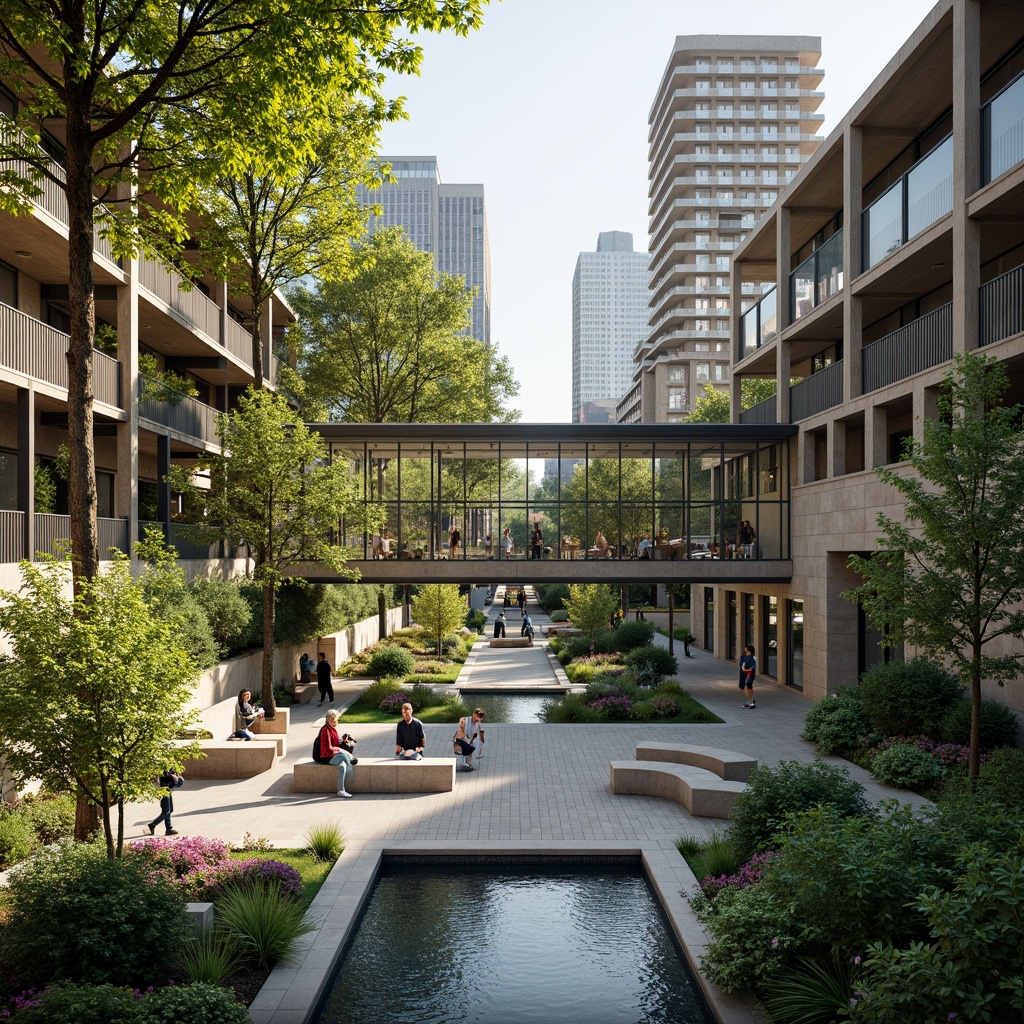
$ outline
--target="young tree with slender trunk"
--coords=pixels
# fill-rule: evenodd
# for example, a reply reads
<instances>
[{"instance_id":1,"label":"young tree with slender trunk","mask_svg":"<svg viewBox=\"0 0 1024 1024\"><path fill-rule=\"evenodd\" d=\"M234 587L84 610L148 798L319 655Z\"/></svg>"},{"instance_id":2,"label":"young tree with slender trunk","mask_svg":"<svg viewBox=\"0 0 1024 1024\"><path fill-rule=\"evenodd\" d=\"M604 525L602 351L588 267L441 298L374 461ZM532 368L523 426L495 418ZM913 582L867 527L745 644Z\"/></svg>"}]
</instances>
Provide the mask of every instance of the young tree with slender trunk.
<instances>
[{"instance_id":1,"label":"young tree with slender trunk","mask_svg":"<svg viewBox=\"0 0 1024 1024\"><path fill-rule=\"evenodd\" d=\"M444 637L456 631L464 622L466 611L466 598L460 593L458 584L429 584L422 587L412 601L412 617L433 640L438 658L442 653L442 641Z\"/></svg>"},{"instance_id":2,"label":"young tree with slender trunk","mask_svg":"<svg viewBox=\"0 0 1024 1024\"><path fill-rule=\"evenodd\" d=\"M970 352L956 357L939 396L937 418L925 420L923 442L911 442L901 469L877 468L876 473L899 492L905 505L902 522L880 513L878 550L868 557L850 556L850 566L864 581L844 596L863 605L870 620L883 634L883 645L911 644L955 667L970 687L972 710L969 775L977 779L980 763L980 720L982 681L987 678L1001 685L1018 676L1024 663L1024 533L1019 522L1024 500L1024 429L1021 424L1022 406L1009 407L1001 404L1009 382L1004 367L994 359ZM995 642L1001 646L998 654L987 653Z\"/></svg>"},{"instance_id":3,"label":"young tree with slender trunk","mask_svg":"<svg viewBox=\"0 0 1024 1024\"><path fill-rule=\"evenodd\" d=\"M267 718L274 718L273 655L276 593L292 568L313 561L350 579L358 578L358 572L345 566L347 549L333 540L343 515L351 522L363 513L345 461L329 462L327 446L320 435L308 429L294 410L281 395L250 388L233 412L218 417L218 435L223 453L205 458L193 471L174 466L171 484L184 495L187 523L181 529L201 543L221 539L247 544L253 556L253 580L262 587L264 611L261 695ZM196 473L209 475L209 490L194 487Z\"/></svg>"},{"instance_id":4,"label":"young tree with slender trunk","mask_svg":"<svg viewBox=\"0 0 1024 1024\"><path fill-rule=\"evenodd\" d=\"M11 637L12 657L0 661L0 735L4 736L6 768L20 784L37 778L56 792L69 788L100 808L108 857L120 856L123 848L125 802L159 795L155 779L167 766L181 767L183 758L199 756L198 744L181 748L173 742L178 733L199 716L186 710L199 670L177 641L175 621L156 615L146 595L145 580L133 581L127 557L120 556L103 575L82 582L72 601L67 598L67 567L53 563L22 563L22 589L16 593L0 593L0 628ZM116 828L111 814L118 809Z\"/></svg>"}]
</instances>

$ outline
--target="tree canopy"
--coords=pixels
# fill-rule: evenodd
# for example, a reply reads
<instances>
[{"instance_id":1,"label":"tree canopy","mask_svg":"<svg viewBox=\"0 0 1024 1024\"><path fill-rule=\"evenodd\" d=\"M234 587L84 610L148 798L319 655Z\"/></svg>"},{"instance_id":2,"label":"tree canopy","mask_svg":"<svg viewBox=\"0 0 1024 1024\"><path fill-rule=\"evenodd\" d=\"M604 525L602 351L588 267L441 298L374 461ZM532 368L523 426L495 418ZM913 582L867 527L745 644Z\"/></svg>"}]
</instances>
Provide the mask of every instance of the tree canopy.
<instances>
[{"instance_id":1,"label":"tree canopy","mask_svg":"<svg viewBox=\"0 0 1024 1024\"><path fill-rule=\"evenodd\" d=\"M413 620L419 624L434 643L437 656L442 655L442 640L457 630L463 623L466 611L466 600L460 593L458 584L429 584L422 587L413 599L411 609Z\"/></svg>"},{"instance_id":2,"label":"tree canopy","mask_svg":"<svg viewBox=\"0 0 1024 1024\"><path fill-rule=\"evenodd\" d=\"M435 272L431 255L418 250L399 227L376 231L354 246L348 280L320 282L314 290L298 289L290 296L301 321L292 334L297 343L299 371L304 381L307 415L348 422L493 422L515 418L505 404L519 392L510 365L491 348L461 333L468 327L472 293L460 277Z\"/></svg>"},{"instance_id":3,"label":"tree canopy","mask_svg":"<svg viewBox=\"0 0 1024 1024\"><path fill-rule=\"evenodd\" d=\"M124 802L157 795L155 779L167 766L181 767L183 757L198 756L198 749L177 747L173 738L197 716L185 710L198 672L193 661L178 642L175 620L157 615L146 596L147 580L133 581L127 557L119 555L104 574L83 582L73 601L67 598L68 571L65 565L21 563L21 591L0 593L0 629L10 635L13 655L0 661L0 731L5 743L6 770L21 783L37 778L56 792L70 787L100 808L108 856L119 856L124 842ZM119 811L116 830L110 812L116 807Z\"/></svg>"},{"instance_id":4,"label":"tree canopy","mask_svg":"<svg viewBox=\"0 0 1024 1024\"><path fill-rule=\"evenodd\" d=\"M924 420L923 442L910 441L905 459L911 469L876 468L878 476L898 491L903 501L903 521L879 513L879 549L868 557L850 556L850 566L864 581L844 596L861 603L889 647L907 642L950 662L970 684L973 711L969 768L972 779L978 777L982 679L989 678L1001 684L1017 676L1024 662L1024 532L1019 527L1020 510L1024 502L1024 430L1021 423L1022 407L1002 404L1008 381L1004 367L993 358L971 353L957 356L938 399L938 417ZM999 653L987 653L997 643Z\"/></svg>"}]
</instances>

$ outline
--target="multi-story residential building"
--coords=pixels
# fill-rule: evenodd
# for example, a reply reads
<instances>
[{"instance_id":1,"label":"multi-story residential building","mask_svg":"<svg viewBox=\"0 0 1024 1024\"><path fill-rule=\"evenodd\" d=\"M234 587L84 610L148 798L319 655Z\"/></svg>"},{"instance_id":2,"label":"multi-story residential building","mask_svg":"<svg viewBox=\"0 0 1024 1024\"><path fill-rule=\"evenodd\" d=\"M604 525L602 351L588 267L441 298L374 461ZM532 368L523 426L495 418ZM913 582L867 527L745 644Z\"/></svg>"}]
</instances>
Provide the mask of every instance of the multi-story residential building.
<instances>
[{"instance_id":1,"label":"multi-story residential building","mask_svg":"<svg viewBox=\"0 0 1024 1024\"><path fill-rule=\"evenodd\" d=\"M821 100L820 38L807 36L712 36L678 36L649 115L650 329L635 351L632 384L620 400L617 417L620 422L681 422L709 383L725 388L729 382L730 256L822 141L816 132L824 116L816 112ZM759 281L747 280L742 298L749 302L758 295Z\"/></svg>"},{"instance_id":2,"label":"multi-story residential building","mask_svg":"<svg viewBox=\"0 0 1024 1024\"><path fill-rule=\"evenodd\" d=\"M96 481L99 499L99 547L103 558L111 547L128 553L146 520L161 523L184 557L218 557L217 546L199 549L174 537L170 492L164 479L172 462L193 465L197 453L220 450L215 430L215 414L229 409L253 378L250 303L210 276L184 292L178 275L152 259L116 260L107 240L97 235L93 254L98 335L108 344L93 355ZM61 190L46 185L28 214L16 217L0 212L0 581L17 588L17 561L41 551L55 554L58 540L69 537L66 491L58 477L55 507L39 508L35 491L36 467L54 462L67 439L68 257L66 198ZM138 368L142 352L154 357L157 372L171 370L190 379L199 395L170 402L156 398ZM275 343L294 316L279 295L268 303L263 326L265 371L271 383L276 377ZM17 111L17 98L0 86L0 123Z\"/></svg>"},{"instance_id":3,"label":"multi-story residential building","mask_svg":"<svg viewBox=\"0 0 1024 1024\"><path fill-rule=\"evenodd\" d=\"M847 566L849 554L873 552L879 537L877 513L900 517L899 494L873 471L899 462L907 436L923 441L923 420L935 414L937 392L955 354L978 350L1003 362L1010 378L1009 402L1024 400L1024 5L970 0L940 0L734 254L731 284L733 420L746 423L792 423L799 428L790 451L792 579L787 584L694 587L693 630L722 657L732 660L745 643L755 644L761 673L816 697L836 692L885 655L862 610L841 595L859 581ZM776 397L741 412L739 389L747 377L775 380ZM985 695L1024 712L1024 690L987 684ZM774 287L742 315L738 304L750 285L767 279ZM767 486L767 473L751 472L746 480L753 493Z\"/></svg>"},{"instance_id":4,"label":"multi-story residential building","mask_svg":"<svg viewBox=\"0 0 1024 1024\"><path fill-rule=\"evenodd\" d=\"M433 254L435 267L440 272L463 276L467 285L476 289L468 335L490 344L491 278L489 242L483 184L443 184L441 180L436 158L432 156L379 156L379 162L390 165L392 178L398 179L372 191L359 190L363 204L376 204L383 211L370 219L369 230L392 226L401 226L419 250Z\"/></svg>"},{"instance_id":5,"label":"multi-story residential building","mask_svg":"<svg viewBox=\"0 0 1024 1024\"><path fill-rule=\"evenodd\" d=\"M572 353L572 422L584 422L583 409L591 403L608 400L614 403L628 386L632 375L632 353L646 333L648 292L647 254L633 251L633 236L630 232L611 231L599 233L596 251L579 253L572 283L573 320Z\"/></svg>"}]
</instances>

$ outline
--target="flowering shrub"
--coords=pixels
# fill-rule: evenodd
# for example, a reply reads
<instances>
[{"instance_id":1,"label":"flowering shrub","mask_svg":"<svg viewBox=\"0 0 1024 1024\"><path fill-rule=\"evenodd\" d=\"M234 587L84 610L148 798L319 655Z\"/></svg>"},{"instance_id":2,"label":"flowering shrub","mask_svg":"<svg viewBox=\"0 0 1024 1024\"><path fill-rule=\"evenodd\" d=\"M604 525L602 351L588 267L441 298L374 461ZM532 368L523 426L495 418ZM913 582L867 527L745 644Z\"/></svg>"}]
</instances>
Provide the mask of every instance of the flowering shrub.
<instances>
[{"instance_id":1,"label":"flowering shrub","mask_svg":"<svg viewBox=\"0 0 1024 1024\"><path fill-rule=\"evenodd\" d=\"M252 884L264 887L276 883L282 895L290 897L299 897L302 888L301 877L294 867L279 861L255 858L248 860L230 862L224 867L230 869L225 872L227 884Z\"/></svg>"},{"instance_id":2,"label":"flowering shrub","mask_svg":"<svg viewBox=\"0 0 1024 1024\"><path fill-rule=\"evenodd\" d=\"M625 665L625 657L619 653L606 653L604 654L597 654L587 655L574 659L574 664L579 665L590 665L594 666L615 665Z\"/></svg>"},{"instance_id":3,"label":"flowering shrub","mask_svg":"<svg viewBox=\"0 0 1024 1024\"><path fill-rule=\"evenodd\" d=\"M632 700L627 695L609 695L590 702L590 708L612 719L624 719L629 717L632 707Z\"/></svg>"},{"instance_id":4,"label":"flowering shrub","mask_svg":"<svg viewBox=\"0 0 1024 1024\"><path fill-rule=\"evenodd\" d=\"M658 698L651 702L652 715L657 718L668 718L677 716L680 712L680 708L676 701L668 698Z\"/></svg>"},{"instance_id":5,"label":"flowering shrub","mask_svg":"<svg viewBox=\"0 0 1024 1024\"><path fill-rule=\"evenodd\" d=\"M395 714L400 713L403 704L409 702L409 697L403 692L400 691L389 695L380 702L379 709L384 712Z\"/></svg>"},{"instance_id":6,"label":"flowering shrub","mask_svg":"<svg viewBox=\"0 0 1024 1024\"><path fill-rule=\"evenodd\" d=\"M942 743L925 736L900 736L882 738L864 751L869 769L874 760L882 753L895 747L904 746L914 746L930 754L938 764L947 767L967 764L969 757L969 746L955 743ZM980 760L983 764L990 759L991 753L982 750Z\"/></svg>"},{"instance_id":7,"label":"flowering shrub","mask_svg":"<svg viewBox=\"0 0 1024 1024\"><path fill-rule=\"evenodd\" d=\"M715 896L724 889L743 889L760 881L763 876L765 864L778 854L772 851L767 851L754 857L740 868L735 874L715 876L709 875L701 879L698 884L701 890L709 899Z\"/></svg>"},{"instance_id":8,"label":"flowering shrub","mask_svg":"<svg viewBox=\"0 0 1024 1024\"><path fill-rule=\"evenodd\" d=\"M416 667L416 673L425 675L442 674L448 671L451 666L451 661L428 660L419 662Z\"/></svg>"},{"instance_id":9,"label":"flowering shrub","mask_svg":"<svg viewBox=\"0 0 1024 1024\"><path fill-rule=\"evenodd\" d=\"M165 878L169 881L174 882L188 876L216 869L230 858L228 845L220 840L201 837L182 837L178 839L153 838L126 845L125 854L141 859L148 872Z\"/></svg>"}]
</instances>

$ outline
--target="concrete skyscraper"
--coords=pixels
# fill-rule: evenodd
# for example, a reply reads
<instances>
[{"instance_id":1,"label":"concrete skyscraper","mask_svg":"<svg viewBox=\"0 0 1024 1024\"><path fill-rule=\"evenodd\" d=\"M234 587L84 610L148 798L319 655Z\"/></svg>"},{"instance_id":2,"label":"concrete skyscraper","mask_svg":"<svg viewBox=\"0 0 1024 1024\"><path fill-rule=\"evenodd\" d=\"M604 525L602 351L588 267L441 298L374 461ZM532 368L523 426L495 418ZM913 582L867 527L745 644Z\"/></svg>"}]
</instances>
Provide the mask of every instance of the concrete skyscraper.
<instances>
[{"instance_id":1,"label":"concrete skyscraper","mask_svg":"<svg viewBox=\"0 0 1024 1024\"><path fill-rule=\"evenodd\" d=\"M647 336L635 351L632 384L620 400L616 417L622 422L675 422L684 419L708 382L725 387L729 382L730 255L823 140L816 132L824 116L816 112L821 102L820 38L807 36L709 36L678 36L649 115L650 320ZM758 282L744 283L744 303L754 302L760 293Z\"/></svg>"},{"instance_id":2,"label":"concrete skyscraper","mask_svg":"<svg viewBox=\"0 0 1024 1024\"><path fill-rule=\"evenodd\" d=\"M381 206L382 214L369 219L370 231L389 226L401 226L419 250L433 254L435 267L440 272L463 276L467 285L475 288L470 335L486 343L490 343L491 284L489 243L483 184L443 184L441 180L436 158L432 156L379 156L379 162L391 164L391 174L397 180L372 191L361 190L362 202Z\"/></svg>"},{"instance_id":3,"label":"concrete skyscraper","mask_svg":"<svg viewBox=\"0 0 1024 1024\"><path fill-rule=\"evenodd\" d=\"M572 284L573 318L572 353L572 422L595 422L595 412L603 421L614 420L615 403L629 386L633 373L633 352L646 335L648 315L648 258L646 253L633 251L633 235L627 232L611 231L599 233L596 251L579 253Z\"/></svg>"}]
</instances>

